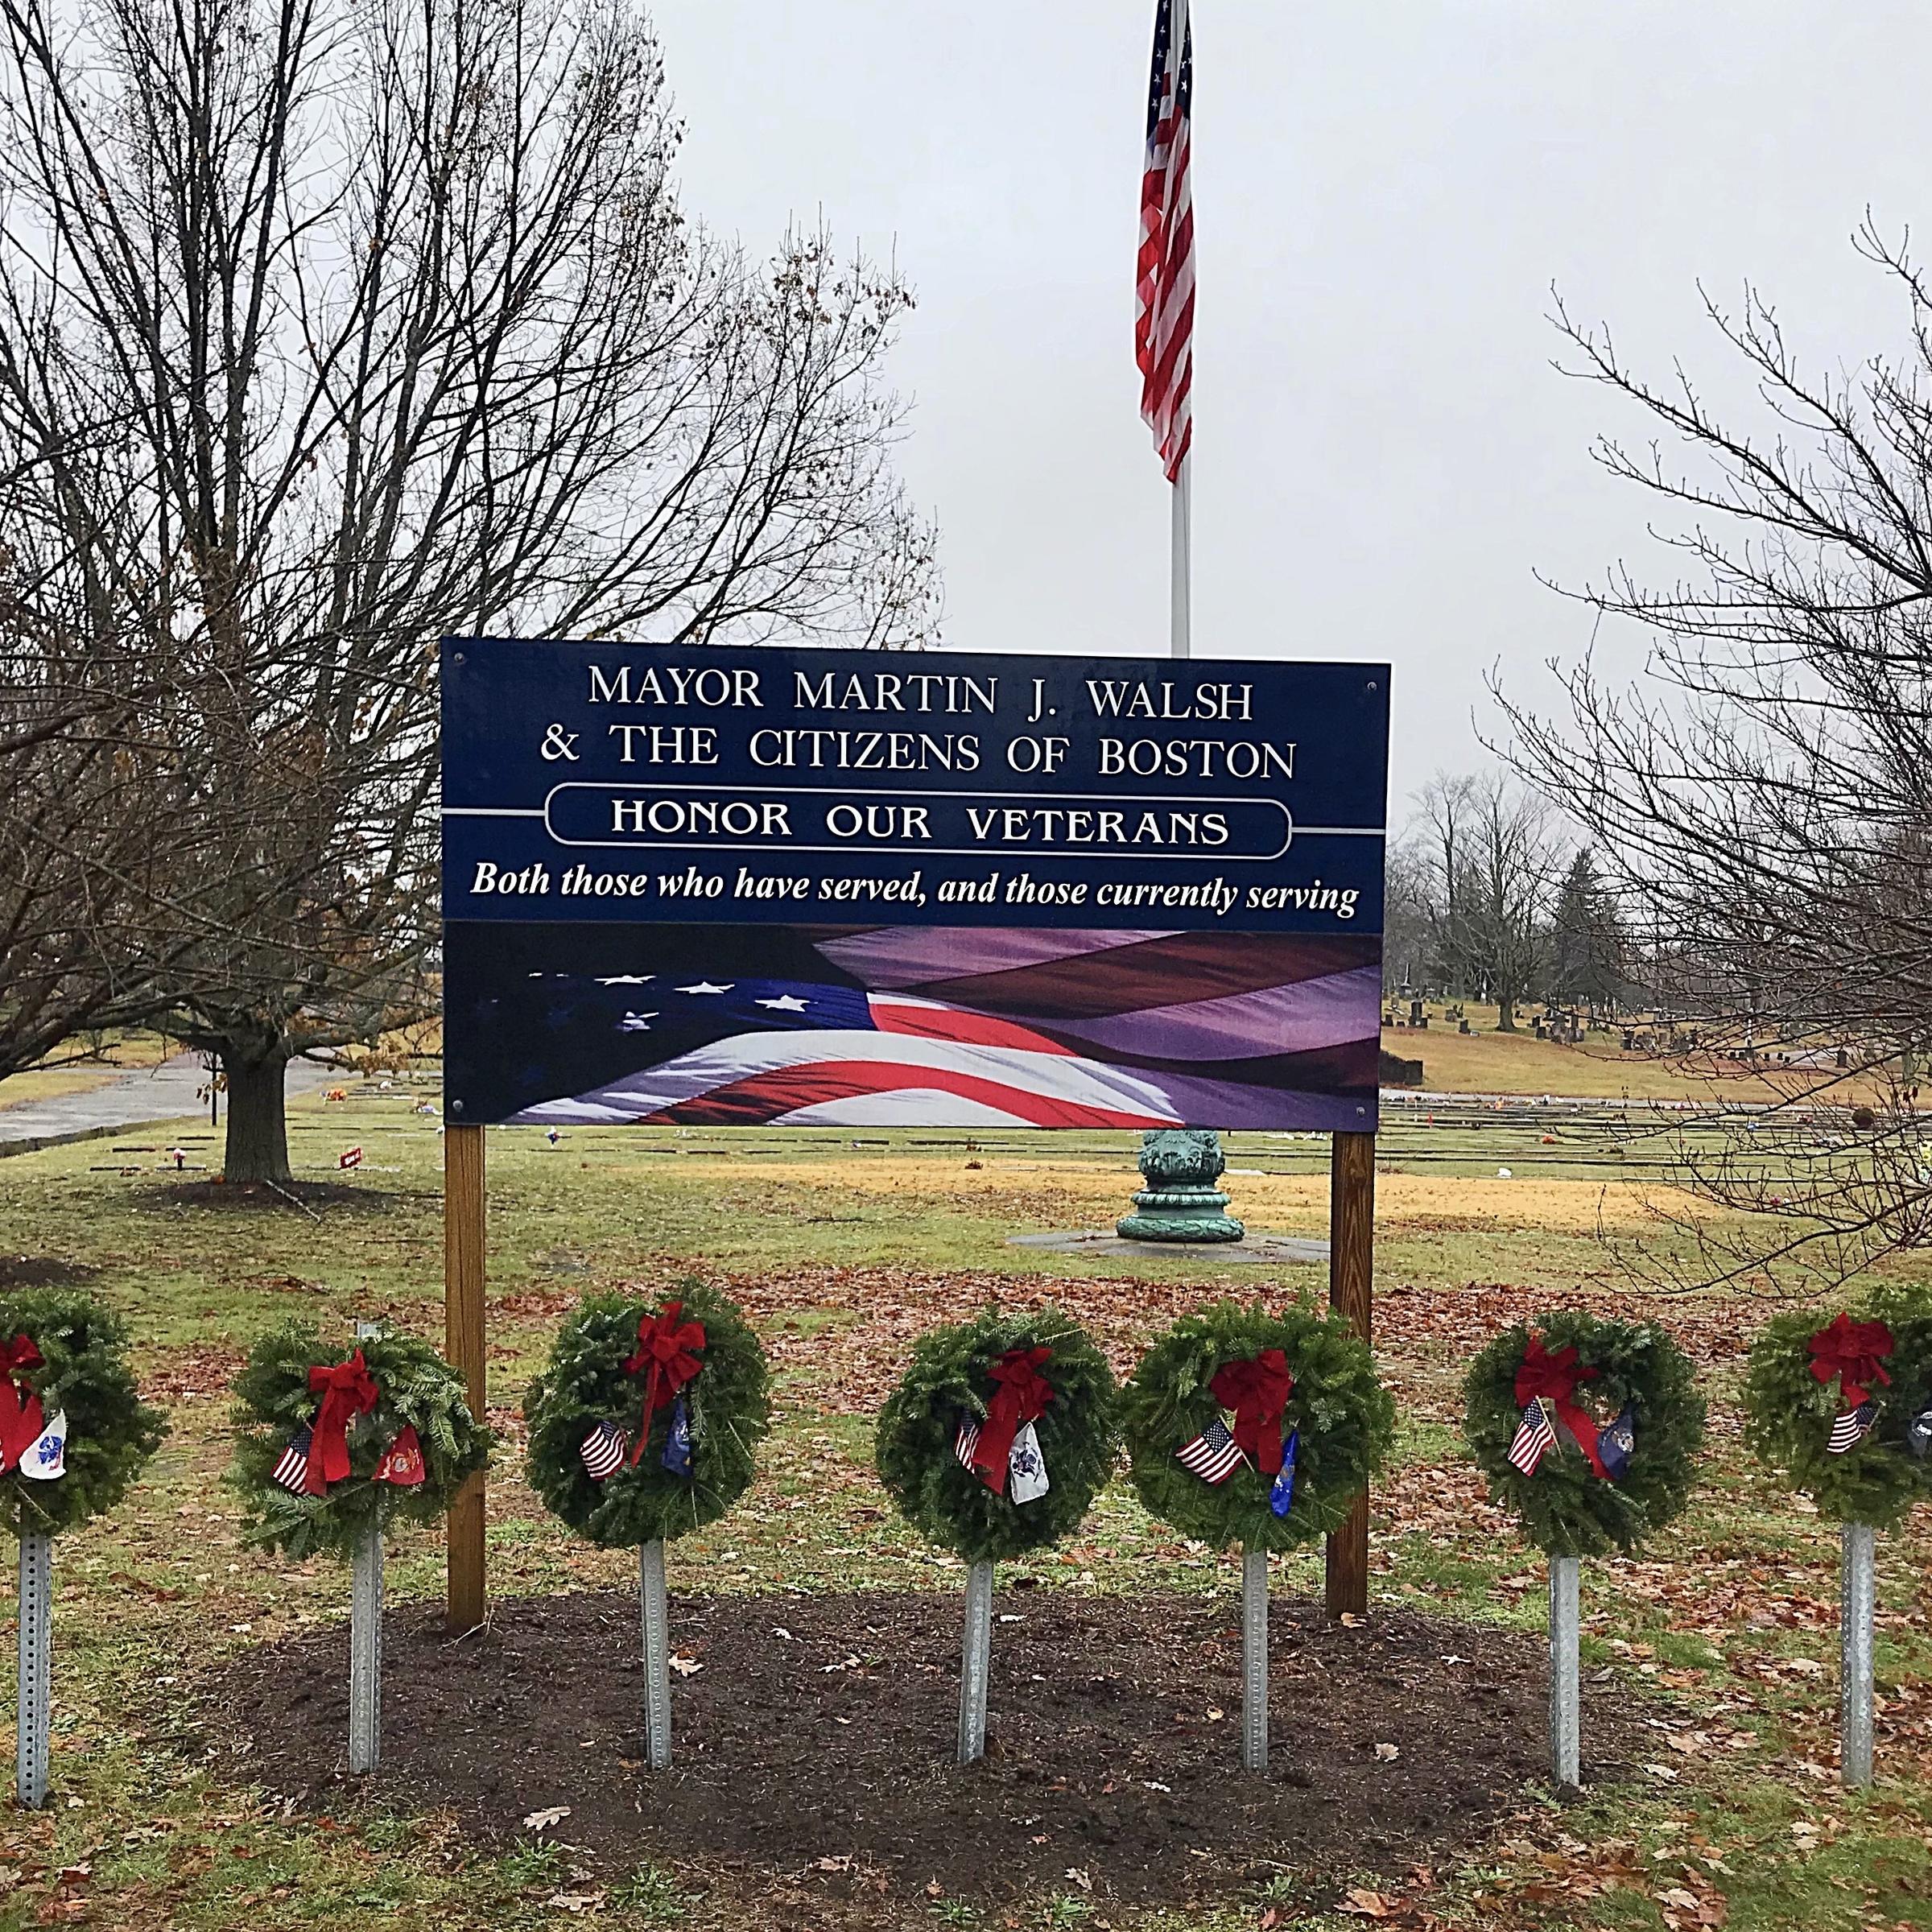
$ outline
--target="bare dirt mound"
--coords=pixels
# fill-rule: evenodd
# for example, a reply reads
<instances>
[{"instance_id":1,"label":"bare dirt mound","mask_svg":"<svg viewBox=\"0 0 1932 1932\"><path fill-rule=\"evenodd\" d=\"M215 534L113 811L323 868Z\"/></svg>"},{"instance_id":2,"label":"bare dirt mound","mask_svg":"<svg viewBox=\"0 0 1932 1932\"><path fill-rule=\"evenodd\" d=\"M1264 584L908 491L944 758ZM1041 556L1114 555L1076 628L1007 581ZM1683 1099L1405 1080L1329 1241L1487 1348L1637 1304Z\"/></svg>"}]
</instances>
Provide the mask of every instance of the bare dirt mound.
<instances>
[{"instance_id":1,"label":"bare dirt mound","mask_svg":"<svg viewBox=\"0 0 1932 1932\"><path fill-rule=\"evenodd\" d=\"M547 1834L615 1878L642 1861L699 1860L749 1876L849 1873L879 1890L1005 1898L1088 1883L1096 1895L1150 1901L1206 1897L1290 1869L1339 1877L1394 1870L1435 1847L1479 1837L1544 1773L1545 1662L1534 1638L1409 1614L1378 1612L1364 1628L1331 1627L1314 1607L1276 1602L1272 1619L1272 1769L1257 1779L1239 1771L1240 1648L1237 1602L1159 1595L1097 1600L1018 1590L1001 1595L996 1629L988 1759L966 1769L953 1765L961 1598L892 1593L673 1599L673 1634L687 1670L673 1678L675 1766L658 1777L642 1768L637 1602L621 1592L499 1601L486 1631L452 1642L427 1605L391 1615L386 1637L383 1764L368 1794L411 1809L449 1808L484 1843L528 1839L527 1816L568 1806ZM345 1802L345 1632L230 1657L204 1695L240 1773L318 1810ZM1586 1721L1593 1748L1615 1747L1604 1712Z\"/></svg>"},{"instance_id":2,"label":"bare dirt mound","mask_svg":"<svg viewBox=\"0 0 1932 1932\"><path fill-rule=\"evenodd\" d=\"M56 1257L23 1255L0 1255L0 1290L64 1287L81 1284L99 1272L95 1267Z\"/></svg>"}]
</instances>

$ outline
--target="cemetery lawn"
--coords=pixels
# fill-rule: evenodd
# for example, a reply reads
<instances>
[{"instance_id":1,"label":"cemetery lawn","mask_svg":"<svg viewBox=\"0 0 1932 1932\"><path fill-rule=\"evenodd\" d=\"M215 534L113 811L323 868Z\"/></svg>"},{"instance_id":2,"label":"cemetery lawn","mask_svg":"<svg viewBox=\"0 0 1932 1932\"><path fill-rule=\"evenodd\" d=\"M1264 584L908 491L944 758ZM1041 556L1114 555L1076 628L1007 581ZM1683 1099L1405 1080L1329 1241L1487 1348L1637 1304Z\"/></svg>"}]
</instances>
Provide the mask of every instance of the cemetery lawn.
<instances>
[{"instance_id":1,"label":"cemetery lawn","mask_svg":"<svg viewBox=\"0 0 1932 1932\"><path fill-rule=\"evenodd\" d=\"M1618 1253L1657 1256L1682 1237L1649 1212L1670 1174L1658 1132L1610 1118L1469 1109L1388 1123L1380 1186L1377 1345L1403 1415L1400 1466L1375 1494L1371 1628L1328 1637L1302 1611L1319 1593L1319 1552L1280 1562L1274 1590L1280 1651L1408 1669L1440 1632L1444 1713L1381 1754L1406 1712L1364 1677L1360 1727L1322 1725L1315 1762L1295 1762L1296 1715L1277 1698L1273 1781L1309 1820L1343 1792L1356 1823L1315 1858L1276 1857L1271 1842L1171 1843L1155 1895L1100 1839L1058 1854L1066 1792L1040 1790L1042 1831L1014 1834L1012 1883L943 1881L954 1847L935 1835L917 1871L774 1826L771 1856L700 1839L729 1798L656 1820L647 1775L623 1761L621 1711L635 1702L634 1558L580 1546L538 1508L520 1476L518 1400L562 1315L587 1288L708 1274L741 1297L774 1357L778 1415L760 1482L737 1514L671 1550L674 1632L694 1670L673 1691L706 1722L749 1670L753 1636L810 1647L811 1697L764 1714L770 1731L846 1722L863 1736L816 1766L828 1785L890 1735L931 1758L920 1830L953 1790L948 1684L902 1695L910 1668L947 1657L963 1574L894 1520L871 1472L869 1418L922 1328L1001 1299L1059 1298L1125 1366L1151 1331L1212 1294L1325 1293L1325 1271L1032 1251L1005 1245L1013 1232L1106 1227L1134 1185L1129 1137L645 1132L490 1135L490 1421L506 1438L489 1498L492 1591L502 1600L571 1595L550 1624L518 1602L475 1643L563 1649L580 1685L608 1645L609 1718L557 1785L568 1725L477 1745L509 1766L500 1792L467 1775L460 1794L407 1775L440 1681L470 1682L479 1666L435 1633L441 1541L412 1534L390 1546L394 1725L385 1769L365 1793L342 1782L340 1709L320 1710L346 1643L347 1575L329 1563L288 1567L245 1546L224 1471L228 1385L255 1335L293 1317L337 1333L377 1315L440 1339L440 1142L419 1084L292 1103L295 1164L304 1181L335 1183L337 1152L360 1144L365 1163L305 1209L213 1185L219 1152L204 1126L179 1137L202 1172L161 1173L163 1136L93 1141L0 1162L0 1280L83 1280L129 1318L145 1391L168 1410L171 1436L123 1508L57 1550L53 1806L38 1815L0 1809L0 1932L51 1924L280 1930L378 1922L400 1928L928 1926L1286 1932L1314 1927L1688 1928L1859 1932L1932 1926L1932 1509L1880 1545L1878 1785L1853 1798L1835 1781L1836 1535L1745 1459L1732 1396L1761 1303L1738 1293L1651 1300L1631 1289ZM1497 1326L1560 1300L1664 1318L1698 1357L1714 1402L1704 1486L1684 1522L1645 1558L1585 1567L1586 1797L1563 1805L1536 1781L1544 1568L1488 1505L1455 1433L1461 1366ZM1192 1633L1147 1751L1171 1753L1177 1810L1203 1817L1224 1767L1228 1808L1244 1803L1228 1680L1239 1564L1174 1539L1116 1480L1079 1540L1040 1561L1001 1567L995 1650L1032 1660L1044 1711L1096 1653ZM1238 1208L1260 1231L1325 1234L1325 1142L1249 1134L1228 1143ZM1458 1749L1459 1721L1470 1757L1519 1767L1466 1831L1448 1808L1423 1828L1404 1782ZM1502 1691L1456 1704L1452 1624ZM0 1599L0 1721L11 1702L11 1546ZM559 1787L605 1821L576 1836ZM637 1820L625 1861L609 1849L623 1805ZM1022 1770L1003 1760L987 1799L1010 1795ZM1391 1824L1370 1817L1385 1776Z\"/></svg>"},{"instance_id":2,"label":"cemetery lawn","mask_svg":"<svg viewBox=\"0 0 1932 1932\"><path fill-rule=\"evenodd\" d=\"M1789 1067L1769 1076L1733 1060L1674 1060L1645 1051L1622 1051L1620 1028L1587 1032L1576 1046L1536 1038L1526 1014L1513 1034L1496 1031L1497 1009L1471 1003L1463 1007L1472 1031L1463 1035L1439 1005L1431 1004L1427 1030L1384 1027L1380 1038L1383 1051L1399 1059L1422 1061L1422 1088L1438 1092L1574 1096L1761 1106L1815 1096L1824 1104L1847 1106L1873 1098L1872 1086L1854 1076L1835 1080L1831 1072Z\"/></svg>"}]
</instances>

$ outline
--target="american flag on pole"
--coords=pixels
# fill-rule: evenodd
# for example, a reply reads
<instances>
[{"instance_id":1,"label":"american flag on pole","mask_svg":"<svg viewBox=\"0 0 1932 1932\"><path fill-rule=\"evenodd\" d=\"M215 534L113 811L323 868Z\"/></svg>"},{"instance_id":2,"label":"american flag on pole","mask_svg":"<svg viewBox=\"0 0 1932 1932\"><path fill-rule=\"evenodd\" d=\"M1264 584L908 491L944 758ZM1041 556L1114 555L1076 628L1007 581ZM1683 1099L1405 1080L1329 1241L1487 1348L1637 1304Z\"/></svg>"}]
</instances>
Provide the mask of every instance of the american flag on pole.
<instances>
[{"instance_id":1,"label":"american flag on pole","mask_svg":"<svg viewBox=\"0 0 1932 1932\"><path fill-rule=\"evenodd\" d=\"M1834 1421L1827 1444L1828 1454L1846 1454L1868 1435L1875 1424L1877 1413L1876 1402L1868 1399L1852 1410L1843 1412Z\"/></svg>"},{"instance_id":2,"label":"american flag on pole","mask_svg":"<svg viewBox=\"0 0 1932 1932\"><path fill-rule=\"evenodd\" d=\"M1378 937L1072 929L886 927L829 934L762 929L740 944L722 927L693 943L701 968L659 972L650 928L638 933L634 972L499 976L494 996L475 1008L469 1030L505 1042L505 1051L467 1077L489 1086L492 1117L541 1127L602 1125L982 1125L1109 1129L1191 1125L1323 1132L1359 1130L1375 1121L1379 1049Z\"/></svg>"},{"instance_id":3,"label":"american flag on pole","mask_svg":"<svg viewBox=\"0 0 1932 1932\"><path fill-rule=\"evenodd\" d=\"M274 1482L294 1492L302 1493L305 1488L308 1453L312 1440L312 1430L306 1425L299 1430L281 1455L271 1473Z\"/></svg>"},{"instance_id":4,"label":"american flag on pole","mask_svg":"<svg viewBox=\"0 0 1932 1932\"><path fill-rule=\"evenodd\" d=\"M1534 1474L1544 1455L1556 1447L1558 1440L1545 1400L1536 1397L1523 1410L1519 1426L1507 1451L1507 1460L1525 1476Z\"/></svg>"},{"instance_id":5,"label":"american flag on pole","mask_svg":"<svg viewBox=\"0 0 1932 1932\"><path fill-rule=\"evenodd\" d=\"M1193 227L1189 173L1191 140L1191 42L1187 0L1158 0L1147 121L1137 273L1135 334L1137 361L1142 377L1141 414L1152 431L1169 481L1176 481L1191 441L1191 339L1195 299Z\"/></svg>"},{"instance_id":6,"label":"american flag on pole","mask_svg":"<svg viewBox=\"0 0 1932 1932\"><path fill-rule=\"evenodd\" d=\"M613 1422L602 1422L595 1426L584 1438L579 1452L587 1472L593 1480L604 1481L621 1466L630 1447L627 1431Z\"/></svg>"},{"instance_id":7,"label":"american flag on pole","mask_svg":"<svg viewBox=\"0 0 1932 1932\"><path fill-rule=\"evenodd\" d=\"M1199 1435L1175 1453L1182 1465L1210 1484L1217 1485L1228 1479L1247 1459L1223 1420L1217 1417Z\"/></svg>"}]
</instances>

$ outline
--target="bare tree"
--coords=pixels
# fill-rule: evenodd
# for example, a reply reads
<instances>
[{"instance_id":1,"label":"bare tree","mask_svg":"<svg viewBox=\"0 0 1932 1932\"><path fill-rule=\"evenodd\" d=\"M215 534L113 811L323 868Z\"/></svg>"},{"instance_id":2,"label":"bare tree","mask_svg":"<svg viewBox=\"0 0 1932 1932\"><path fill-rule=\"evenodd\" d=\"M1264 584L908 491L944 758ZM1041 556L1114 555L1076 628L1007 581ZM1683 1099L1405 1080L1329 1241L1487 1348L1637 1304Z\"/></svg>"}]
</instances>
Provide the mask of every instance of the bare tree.
<instances>
[{"instance_id":1,"label":"bare tree","mask_svg":"<svg viewBox=\"0 0 1932 1932\"><path fill-rule=\"evenodd\" d=\"M795 237L763 266L710 237L680 210L671 178L679 133L650 26L628 0L375 0L323 13L309 0L102 0L76 24L46 0L0 0L7 32L0 159L0 437L21 452L4 500L34 597L66 609L97 654L177 667L147 723L225 846L185 868L178 890L215 934L172 972L167 1025L222 1061L229 1089L229 1177L287 1179L282 1074L291 1055L342 1045L426 1005L436 865L434 645L443 634L635 635L661 642L786 636L910 645L930 634L937 597L931 533L906 509L889 464L901 411L877 372L908 296L894 273L838 259L824 236Z\"/></svg>"},{"instance_id":2,"label":"bare tree","mask_svg":"<svg viewBox=\"0 0 1932 1932\"><path fill-rule=\"evenodd\" d=\"M1515 1031L1515 1008L1537 991L1547 963L1552 887L1559 868L1559 850L1551 832L1549 812L1540 799L1513 784L1504 774L1436 777L1420 794L1423 837L1434 883L1430 895L1437 918L1436 951L1445 974L1456 990L1494 1001L1499 1007L1498 1030Z\"/></svg>"},{"instance_id":3,"label":"bare tree","mask_svg":"<svg viewBox=\"0 0 1932 1932\"><path fill-rule=\"evenodd\" d=\"M151 1014L159 980L207 931L198 915L170 902L171 872L184 851L212 836L213 828L194 820L161 747L144 737L142 700L153 695L126 666L106 667L13 594L7 558L0 557L0 793L8 802L0 818L0 1078L38 1063L79 1033L104 1030Z\"/></svg>"},{"instance_id":4,"label":"bare tree","mask_svg":"<svg viewBox=\"0 0 1932 1932\"><path fill-rule=\"evenodd\" d=\"M1518 769L1589 827L1631 929L1658 935L1659 976L1695 1010L1704 1046L1780 1067L1787 1113L1800 1109L1804 1142L1768 1158L1771 1122L1716 1150L1689 1151L1684 1178L1713 1199L1781 1217L1775 1232L1713 1260L1718 1271L1775 1279L1778 1264L1807 1253L1847 1273L1891 1247L1922 1245L1932 1220L1914 1089L1932 1030L1932 293L1904 246L1886 243L1868 223L1854 240L1859 254L1895 280L1909 314L1911 349L1844 375L1802 367L1767 302L1750 289L1735 314L1706 298L1707 319L1757 387L1758 419L1742 424L1715 410L1681 365L1669 384L1653 384L1624 361L1607 330L1579 325L1559 304L1555 320L1573 354L1567 372L1602 384L1639 409L1659 440L1638 450L1606 438L1596 452L1608 473L1645 490L1670 517L1658 534L1682 567L1675 580L1653 588L1626 567L1576 593L1605 616L1641 624L1652 640L1645 684L1620 689L1585 661L1559 672L1568 702L1554 718L1506 700ZM1870 1104L1855 1116L1856 1145L1832 1145L1852 1125L1817 1110L1831 1102Z\"/></svg>"}]
</instances>

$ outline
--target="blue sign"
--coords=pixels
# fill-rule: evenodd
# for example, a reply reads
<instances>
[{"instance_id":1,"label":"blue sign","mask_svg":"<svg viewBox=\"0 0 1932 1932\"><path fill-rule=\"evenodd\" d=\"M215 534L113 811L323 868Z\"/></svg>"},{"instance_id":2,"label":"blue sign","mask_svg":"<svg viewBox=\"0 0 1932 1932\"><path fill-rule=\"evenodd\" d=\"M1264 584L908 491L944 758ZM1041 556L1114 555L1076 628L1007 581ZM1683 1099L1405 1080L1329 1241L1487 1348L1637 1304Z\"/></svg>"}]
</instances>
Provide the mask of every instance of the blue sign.
<instances>
[{"instance_id":1,"label":"blue sign","mask_svg":"<svg viewBox=\"0 0 1932 1932\"><path fill-rule=\"evenodd\" d=\"M1389 673L1382 667L450 639L443 653L444 862L449 1107L452 1117L543 1122L782 1121L812 1124L1367 1126L1374 1120Z\"/></svg>"}]
</instances>

